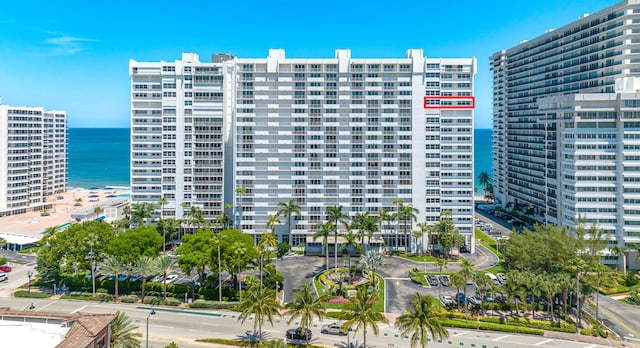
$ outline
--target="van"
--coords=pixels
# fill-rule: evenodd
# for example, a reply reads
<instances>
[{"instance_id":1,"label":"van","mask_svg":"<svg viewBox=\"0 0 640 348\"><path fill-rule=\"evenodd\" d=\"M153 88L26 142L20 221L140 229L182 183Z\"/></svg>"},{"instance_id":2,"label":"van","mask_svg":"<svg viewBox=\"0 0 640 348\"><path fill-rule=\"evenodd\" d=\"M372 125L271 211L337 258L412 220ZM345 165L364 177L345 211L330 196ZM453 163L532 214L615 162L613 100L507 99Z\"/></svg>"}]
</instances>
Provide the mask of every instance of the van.
<instances>
[{"instance_id":1,"label":"van","mask_svg":"<svg viewBox=\"0 0 640 348\"><path fill-rule=\"evenodd\" d=\"M0 273L0 282L4 281L8 281L8 277L6 273Z\"/></svg>"}]
</instances>

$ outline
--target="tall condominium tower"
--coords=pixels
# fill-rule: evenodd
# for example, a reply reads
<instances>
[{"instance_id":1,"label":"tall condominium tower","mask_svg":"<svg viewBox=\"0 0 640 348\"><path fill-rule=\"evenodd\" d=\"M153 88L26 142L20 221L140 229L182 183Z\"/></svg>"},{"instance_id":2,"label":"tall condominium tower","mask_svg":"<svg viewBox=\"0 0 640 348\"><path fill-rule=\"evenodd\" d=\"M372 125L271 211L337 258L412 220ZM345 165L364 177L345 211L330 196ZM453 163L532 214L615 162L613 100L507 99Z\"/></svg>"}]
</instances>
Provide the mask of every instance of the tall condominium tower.
<instances>
[{"instance_id":1,"label":"tall condominium tower","mask_svg":"<svg viewBox=\"0 0 640 348\"><path fill-rule=\"evenodd\" d=\"M53 195L57 192L66 190L67 168L67 117L65 111L47 111L40 107L17 107L0 104L0 217L52 208L52 204L46 201L47 196Z\"/></svg>"},{"instance_id":2,"label":"tall condominium tower","mask_svg":"<svg viewBox=\"0 0 640 348\"><path fill-rule=\"evenodd\" d=\"M491 69L493 73L493 177L496 202L503 207L520 211L539 221L572 227L581 216L587 224L596 224L609 234L610 243L621 245L640 242L640 229L634 221L640 218L640 210L632 209L638 200L633 196L636 167L632 161L638 155L630 153L638 146L632 144L638 127L633 120L638 109L634 101L639 84L632 78L640 76L640 0L627 0L590 15L585 15L574 22L504 51L497 52L491 58Z\"/></svg>"},{"instance_id":3,"label":"tall condominium tower","mask_svg":"<svg viewBox=\"0 0 640 348\"><path fill-rule=\"evenodd\" d=\"M397 211L397 199L418 209L415 222L436 223L444 211L448 212L469 246L473 249L473 78L477 65L474 58L425 58L419 49L408 50L406 58L352 58L350 50L337 50L334 58L286 58L284 50L275 49L265 58L237 58L229 56L213 56L213 63L201 63L194 54L184 54L182 61L153 63L130 62L132 81L132 202L168 200L163 212L167 216L182 217L184 206L195 205L204 209L206 217L213 219L221 214L226 203L234 207L230 214L235 225L256 236L265 232L268 215L278 213L280 203L292 199L301 209L301 216L293 215L290 233L287 222L277 229L279 238L295 245L304 243L326 218L326 208L339 205L349 217L359 213L377 214L382 210ZM416 241L396 224L385 224L378 234L391 247L413 247ZM206 151L207 176L190 177L196 169L195 151ZM197 116L211 121L206 128L196 129Z\"/></svg>"}]
</instances>

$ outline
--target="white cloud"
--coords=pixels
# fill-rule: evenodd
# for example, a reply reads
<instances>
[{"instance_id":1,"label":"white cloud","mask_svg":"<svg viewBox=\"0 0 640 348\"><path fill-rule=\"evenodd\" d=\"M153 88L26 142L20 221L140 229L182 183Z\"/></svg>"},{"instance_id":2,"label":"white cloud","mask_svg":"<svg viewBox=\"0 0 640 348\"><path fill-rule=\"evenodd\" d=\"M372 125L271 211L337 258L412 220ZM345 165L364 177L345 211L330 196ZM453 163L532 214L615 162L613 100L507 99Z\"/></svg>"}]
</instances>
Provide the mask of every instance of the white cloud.
<instances>
[{"instance_id":1,"label":"white cloud","mask_svg":"<svg viewBox=\"0 0 640 348\"><path fill-rule=\"evenodd\" d=\"M46 50L43 55L72 55L87 49L86 43L95 42L98 40L87 38L71 36L49 31L47 34L55 36L46 39L42 42L45 44Z\"/></svg>"}]
</instances>

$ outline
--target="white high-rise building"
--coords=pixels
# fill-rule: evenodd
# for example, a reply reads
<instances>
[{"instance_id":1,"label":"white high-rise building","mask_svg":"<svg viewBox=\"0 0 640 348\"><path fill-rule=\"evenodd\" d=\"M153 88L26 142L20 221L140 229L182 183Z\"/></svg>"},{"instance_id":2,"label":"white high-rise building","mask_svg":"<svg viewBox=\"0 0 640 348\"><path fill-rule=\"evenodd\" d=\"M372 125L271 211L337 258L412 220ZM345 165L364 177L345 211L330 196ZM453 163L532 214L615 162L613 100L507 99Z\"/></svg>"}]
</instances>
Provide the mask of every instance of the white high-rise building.
<instances>
[{"instance_id":1,"label":"white high-rise building","mask_svg":"<svg viewBox=\"0 0 640 348\"><path fill-rule=\"evenodd\" d=\"M18 107L0 104L0 217L52 208L52 204L46 201L47 197L66 190L67 170L67 117L65 111L48 111L41 107Z\"/></svg>"},{"instance_id":2,"label":"white high-rise building","mask_svg":"<svg viewBox=\"0 0 640 348\"><path fill-rule=\"evenodd\" d=\"M626 0L590 15L584 15L574 22L506 50L495 53L491 58L491 69L493 73L493 177L495 201L501 206L519 211L539 221L564 226L573 226L580 216L588 224L596 224L609 234L610 244L624 245L640 242L640 230L636 230L634 221L640 213L634 209L633 184L636 168L632 165L634 145L630 143L636 128L633 119L638 84L632 78L640 76L640 0Z\"/></svg>"},{"instance_id":3,"label":"white high-rise building","mask_svg":"<svg viewBox=\"0 0 640 348\"><path fill-rule=\"evenodd\" d=\"M473 79L476 69L475 58L425 58L419 49L408 50L406 58L352 58L350 50L337 50L334 58L286 58L284 50L273 49L266 58L236 58L229 56L214 56L213 63L200 63L195 54L184 54L182 61L153 63L130 62L132 81L132 200L156 202L163 196L170 202L164 209L165 216L182 217L183 203L203 207L210 220L220 215L225 203L231 204L234 224L255 235L265 233L268 216L280 210L278 203L293 199L301 208L301 217L294 216L290 235L285 221L277 230L280 239L296 245L305 242L326 218L326 207L340 205L348 216L367 211L374 216L384 207L392 212L397 209L396 200L400 199L418 210L416 222L436 223L444 210L450 211L455 224L473 250ZM217 151L206 154L217 171L195 186L184 154L214 147ZM389 223L378 235L391 247L415 246L415 242ZM214 120L215 128L203 128L201 138L194 137L196 116ZM236 194L238 186L247 189L245 194ZM211 95L213 100L195 96Z\"/></svg>"}]
</instances>

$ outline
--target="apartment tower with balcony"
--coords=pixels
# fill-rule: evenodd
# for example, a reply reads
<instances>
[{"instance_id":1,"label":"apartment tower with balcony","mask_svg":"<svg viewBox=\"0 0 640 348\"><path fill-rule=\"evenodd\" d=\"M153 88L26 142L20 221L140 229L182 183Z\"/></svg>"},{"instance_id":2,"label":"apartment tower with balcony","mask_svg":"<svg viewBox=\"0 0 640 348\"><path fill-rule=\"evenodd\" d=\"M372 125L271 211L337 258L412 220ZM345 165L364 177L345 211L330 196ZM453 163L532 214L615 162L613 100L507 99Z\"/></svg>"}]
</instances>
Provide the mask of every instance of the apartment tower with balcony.
<instances>
[{"instance_id":1,"label":"apartment tower with balcony","mask_svg":"<svg viewBox=\"0 0 640 348\"><path fill-rule=\"evenodd\" d=\"M573 227L580 217L588 225L595 224L606 232L611 245L623 246L640 242L640 232L634 221L640 218L633 195L636 166L632 162L636 155L628 152L634 150L633 139L638 124L633 120L636 94L639 85L634 78L640 76L640 0L626 0L593 14L581 16L578 20L509 49L495 53L490 59L493 76L493 177L495 201L504 208L516 210L541 222ZM606 258L611 262L616 262L615 256Z\"/></svg>"},{"instance_id":2,"label":"apartment tower with balcony","mask_svg":"<svg viewBox=\"0 0 640 348\"><path fill-rule=\"evenodd\" d=\"M46 198L66 190L67 174L67 114L63 111L48 111L41 107L12 106L0 104L0 217L53 208L51 203Z\"/></svg>"},{"instance_id":3,"label":"apartment tower with balcony","mask_svg":"<svg viewBox=\"0 0 640 348\"><path fill-rule=\"evenodd\" d=\"M156 202L163 196L170 202L163 209L166 216L182 217L184 207L194 204L205 208L208 219L221 215L227 203L234 208L226 210L235 225L256 236L265 233L268 216L280 210L278 203L293 199L301 208L301 215L293 217L290 231L285 220L276 230L280 240L296 245L305 243L326 219L326 207L341 205L344 213L352 217L359 213L377 215L383 208L394 213L399 198L419 211L406 232L395 223L385 223L377 234L390 247L415 249L421 243L410 237L418 222L436 223L444 210L449 211L458 230L465 236L467 245L473 248L473 79L476 69L475 58L426 58L421 49L409 49L405 58L351 58L351 50L337 50L333 58L287 58L283 49L272 49L266 58L237 58L229 56L214 56L211 63L198 62L197 55L185 54L182 60L171 63L130 63L132 80L132 202ZM214 146L216 151L207 154L209 163L215 163L215 176L201 179L200 186L192 184L196 178L189 178L186 153ZM215 127L199 130L201 137L194 137L196 115L215 119ZM196 67L207 69L214 81L197 79ZM194 97L203 93L216 93L216 100L198 100ZM201 186L215 181L217 186ZM244 187L244 193L238 193L237 187Z\"/></svg>"}]
</instances>

